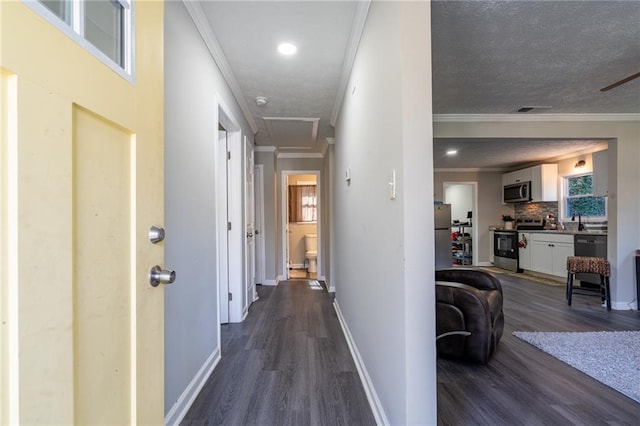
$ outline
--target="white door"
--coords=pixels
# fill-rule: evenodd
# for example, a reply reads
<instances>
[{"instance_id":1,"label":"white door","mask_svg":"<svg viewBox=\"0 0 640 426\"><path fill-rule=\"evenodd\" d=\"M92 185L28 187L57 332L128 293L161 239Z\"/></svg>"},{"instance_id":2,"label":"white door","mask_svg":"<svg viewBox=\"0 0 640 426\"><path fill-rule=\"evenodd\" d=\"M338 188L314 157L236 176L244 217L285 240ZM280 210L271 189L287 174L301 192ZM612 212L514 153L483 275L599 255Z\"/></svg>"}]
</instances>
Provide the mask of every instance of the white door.
<instances>
[{"instance_id":1,"label":"white door","mask_svg":"<svg viewBox=\"0 0 640 426\"><path fill-rule=\"evenodd\" d=\"M245 138L245 239L245 286L247 305L247 309L256 300L257 296L255 289L255 218L254 199L255 201L254 182L254 149L252 144Z\"/></svg>"},{"instance_id":2,"label":"white door","mask_svg":"<svg viewBox=\"0 0 640 426\"><path fill-rule=\"evenodd\" d=\"M217 150L218 168L221 172L217 174L217 189L218 195L215 199L222 205L219 211L223 213L219 219L220 222L219 227L220 235L218 261L218 265L220 312L220 323L224 324L229 323L229 259L228 255L229 249L229 228L228 195L228 177L229 173L228 166L229 161L228 156L228 132L221 127L218 133Z\"/></svg>"},{"instance_id":3,"label":"white door","mask_svg":"<svg viewBox=\"0 0 640 426\"><path fill-rule=\"evenodd\" d=\"M134 77L130 82L41 16L23 2L1 2L1 30L2 39L0 109L1 137L0 174L2 301L1 399L0 424L162 424L164 420L163 321L163 286L151 287L148 276L151 266L163 264L163 243L152 244L147 233L151 225L163 226L163 2L135 2ZM121 23L121 3L104 3L98 6L118 9L109 17ZM90 8L85 11L105 18L103 11ZM71 28L52 14L52 22Z\"/></svg>"},{"instance_id":4,"label":"white door","mask_svg":"<svg viewBox=\"0 0 640 426\"><path fill-rule=\"evenodd\" d=\"M265 284L265 258L264 235L264 197L263 174L263 165L257 165L254 167L255 217L254 243L255 247L255 284Z\"/></svg>"}]
</instances>

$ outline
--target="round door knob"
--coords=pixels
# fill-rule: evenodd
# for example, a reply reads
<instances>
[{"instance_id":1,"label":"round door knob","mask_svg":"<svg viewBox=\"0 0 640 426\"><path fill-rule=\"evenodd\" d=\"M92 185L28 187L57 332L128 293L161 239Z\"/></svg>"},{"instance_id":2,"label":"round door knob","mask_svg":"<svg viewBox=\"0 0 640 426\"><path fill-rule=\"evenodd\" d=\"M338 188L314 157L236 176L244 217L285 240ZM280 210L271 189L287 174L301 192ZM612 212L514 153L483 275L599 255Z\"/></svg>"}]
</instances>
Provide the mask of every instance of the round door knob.
<instances>
[{"instance_id":1,"label":"round door knob","mask_svg":"<svg viewBox=\"0 0 640 426\"><path fill-rule=\"evenodd\" d=\"M248 237L246 238L250 238L253 237L253 233L251 232L247 232L246 236Z\"/></svg>"},{"instance_id":2,"label":"round door knob","mask_svg":"<svg viewBox=\"0 0 640 426\"><path fill-rule=\"evenodd\" d=\"M151 243L155 244L159 242L164 240L165 236L165 230L161 227L156 226L152 226L149 231L148 233L148 237Z\"/></svg>"},{"instance_id":3,"label":"round door knob","mask_svg":"<svg viewBox=\"0 0 640 426\"><path fill-rule=\"evenodd\" d=\"M171 270L164 270L158 265L154 265L151 269L149 273L149 279L150 283L154 288L160 284L170 284L174 282L176 277L175 271Z\"/></svg>"}]
</instances>

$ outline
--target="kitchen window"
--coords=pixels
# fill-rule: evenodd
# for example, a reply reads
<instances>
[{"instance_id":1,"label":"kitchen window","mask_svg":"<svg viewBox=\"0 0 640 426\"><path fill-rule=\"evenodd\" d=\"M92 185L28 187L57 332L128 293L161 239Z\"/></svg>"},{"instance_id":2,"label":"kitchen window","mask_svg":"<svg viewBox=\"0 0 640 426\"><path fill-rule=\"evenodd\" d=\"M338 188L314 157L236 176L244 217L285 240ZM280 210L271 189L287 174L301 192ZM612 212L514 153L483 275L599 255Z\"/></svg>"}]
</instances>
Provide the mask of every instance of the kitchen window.
<instances>
[{"instance_id":1,"label":"kitchen window","mask_svg":"<svg viewBox=\"0 0 640 426\"><path fill-rule=\"evenodd\" d=\"M607 215L607 208L606 197L593 196L593 175L591 172L583 174L567 176L563 176L563 200L562 204L563 212L563 217L568 220L574 216L582 215L582 217L602 219L606 219Z\"/></svg>"},{"instance_id":2,"label":"kitchen window","mask_svg":"<svg viewBox=\"0 0 640 426\"><path fill-rule=\"evenodd\" d=\"M129 81L133 83L133 4L131 0L24 0L26 4L37 13L80 45L86 50Z\"/></svg>"}]
</instances>

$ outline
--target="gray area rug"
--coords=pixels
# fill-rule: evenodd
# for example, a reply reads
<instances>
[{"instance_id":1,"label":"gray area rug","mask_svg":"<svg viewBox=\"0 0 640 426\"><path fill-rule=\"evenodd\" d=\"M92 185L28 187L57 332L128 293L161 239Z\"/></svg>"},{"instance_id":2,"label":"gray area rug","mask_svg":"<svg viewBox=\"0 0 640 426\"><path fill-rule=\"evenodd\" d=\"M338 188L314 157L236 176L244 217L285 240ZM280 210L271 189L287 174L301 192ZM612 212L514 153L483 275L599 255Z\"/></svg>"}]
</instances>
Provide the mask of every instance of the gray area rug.
<instances>
[{"instance_id":1,"label":"gray area rug","mask_svg":"<svg viewBox=\"0 0 640 426\"><path fill-rule=\"evenodd\" d=\"M608 332L524 332L514 331L513 335L553 356L640 403L640 332L636 331Z\"/></svg>"}]
</instances>

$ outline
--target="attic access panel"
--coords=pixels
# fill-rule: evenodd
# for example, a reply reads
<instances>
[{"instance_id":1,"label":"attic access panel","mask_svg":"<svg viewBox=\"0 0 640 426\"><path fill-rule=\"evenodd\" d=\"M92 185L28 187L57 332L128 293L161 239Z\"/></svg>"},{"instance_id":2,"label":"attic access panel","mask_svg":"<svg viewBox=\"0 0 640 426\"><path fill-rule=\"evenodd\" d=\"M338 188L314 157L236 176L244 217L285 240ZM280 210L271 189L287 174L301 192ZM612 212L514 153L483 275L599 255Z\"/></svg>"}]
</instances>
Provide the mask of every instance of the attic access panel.
<instances>
[{"instance_id":1,"label":"attic access panel","mask_svg":"<svg viewBox=\"0 0 640 426\"><path fill-rule=\"evenodd\" d=\"M316 148L319 118L273 117L263 117L270 137L274 145L281 149L299 149L310 150Z\"/></svg>"}]
</instances>

